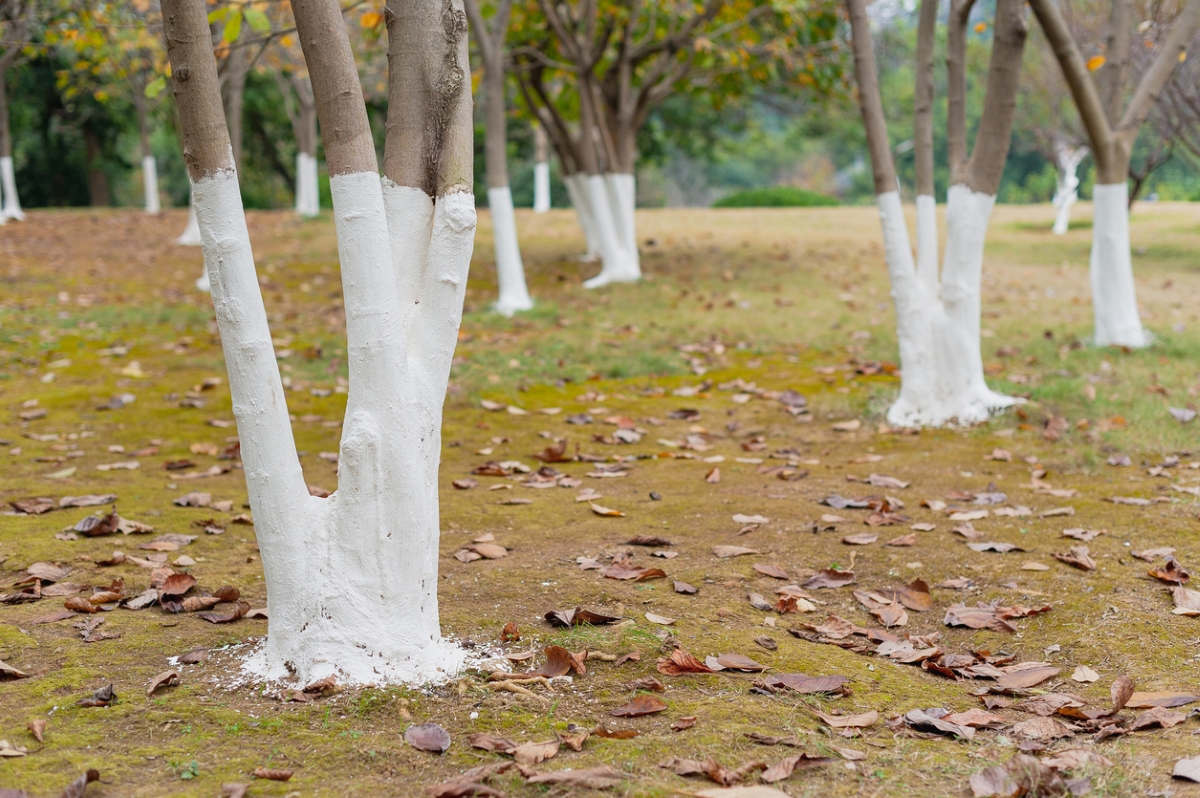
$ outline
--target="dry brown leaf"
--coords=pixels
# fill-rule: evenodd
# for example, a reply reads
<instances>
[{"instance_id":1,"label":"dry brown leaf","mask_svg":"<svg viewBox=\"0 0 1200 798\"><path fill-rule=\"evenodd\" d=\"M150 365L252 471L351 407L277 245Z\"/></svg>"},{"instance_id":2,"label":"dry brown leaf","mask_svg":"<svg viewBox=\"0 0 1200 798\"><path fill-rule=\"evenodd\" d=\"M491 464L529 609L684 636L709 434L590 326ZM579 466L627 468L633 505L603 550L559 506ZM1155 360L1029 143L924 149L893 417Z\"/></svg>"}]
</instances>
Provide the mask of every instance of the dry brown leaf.
<instances>
[{"instance_id":1,"label":"dry brown leaf","mask_svg":"<svg viewBox=\"0 0 1200 798\"><path fill-rule=\"evenodd\" d=\"M450 735L439 725L432 723L426 723L418 725L410 726L403 735L407 743L418 750L442 754L448 749L451 743Z\"/></svg>"},{"instance_id":2,"label":"dry brown leaf","mask_svg":"<svg viewBox=\"0 0 1200 798\"><path fill-rule=\"evenodd\" d=\"M830 715L814 710L814 714L830 727L839 729L852 728L856 729L869 727L875 724L879 718L879 713L873 710L868 712L850 715Z\"/></svg>"},{"instance_id":3,"label":"dry brown leaf","mask_svg":"<svg viewBox=\"0 0 1200 798\"><path fill-rule=\"evenodd\" d=\"M257 767L252 774L255 778L276 781L288 781L294 774L294 770L276 769L270 769L263 767Z\"/></svg>"},{"instance_id":4,"label":"dry brown leaf","mask_svg":"<svg viewBox=\"0 0 1200 798\"><path fill-rule=\"evenodd\" d=\"M668 658L660 658L657 663L656 669L665 675L672 676L701 673L713 673L714 671L694 656L682 649L674 649Z\"/></svg>"},{"instance_id":5,"label":"dry brown leaf","mask_svg":"<svg viewBox=\"0 0 1200 798\"><path fill-rule=\"evenodd\" d=\"M806 753L801 753L785 759L766 769L761 775L762 782L773 783L789 778L796 770L806 769L830 763L835 760L829 757L811 756Z\"/></svg>"},{"instance_id":6,"label":"dry brown leaf","mask_svg":"<svg viewBox=\"0 0 1200 798\"><path fill-rule=\"evenodd\" d=\"M609 714L616 717L637 717L665 711L668 707L666 703L655 696L648 694L642 694L626 704L611 710Z\"/></svg>"},{"instance_id":7,"label":"dry brown leaf","mask_svg":"<svg viewBox=\"0 0 1200 798\"><path fill-rule=\"evenodd\" d=\"M180 675L178 671L174 670L170 670L159 674L152 679L147 689L147 697L151 696L161 688L178 684L180 680Z\"/></svg>"},{"instance_id":8,"label":"dry brown leaf","mask_svg":"<svg viewBox=\"0 0 1200 798\"><path fill-rule=\"evenodd\" d=\"M522 765L534 765L556 756L560 748L561 740L555 739L550 741L525 743L516 747L511 752L516 762Z\"/></svg>"}]
</instances>

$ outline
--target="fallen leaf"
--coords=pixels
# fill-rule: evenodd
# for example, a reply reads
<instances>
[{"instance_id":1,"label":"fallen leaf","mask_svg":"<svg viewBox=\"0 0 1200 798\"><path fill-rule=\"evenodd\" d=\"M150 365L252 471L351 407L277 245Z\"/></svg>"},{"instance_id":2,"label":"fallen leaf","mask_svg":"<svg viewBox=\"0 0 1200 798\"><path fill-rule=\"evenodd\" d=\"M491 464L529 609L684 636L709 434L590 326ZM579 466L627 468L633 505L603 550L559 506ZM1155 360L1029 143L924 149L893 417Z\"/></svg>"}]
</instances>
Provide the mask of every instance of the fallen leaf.
<instances>
[{"instance_id":1,"label":"fallen leaf","mask_svg":"<svg viewBox=\"0 0 1200 798\"><path fill-rule=\"evenodd\" d=\"M671 729L676 732L686 730L692 728L696 723L698 719L694 716L686 716L679 718L671 724Z\"/></svg>"},{"instance_id":2,"label":"fallen leaf","mask_svg":"<svg viewBox=\"0 0 1200 798\"><path fill-rule=\"evenodd\" d=\"M642 694L626 704L611 710L609 714L616 717L637 717L665 711L668 707L666 703L655 696L648 694Z\"/></svg>"},{"instance_id":3,"label":"fallen leaf","mask_svg":"<svg viewBox=\"0 0 1200 798\"><path fill-rule=\"evenodd\" d=\"M733 653L729 654L722 654L716 657L706 657L706 664L714 670L725 669L746 672L760 672L766 669L765 666L743 655Z\"/></svg>"},{"instance_id":4,"label":"fallen leaf","mask_svg":"<svg viewBox=\"0 0 1200 798\"><path fill-rule=\"evenodd\" d=\"M752 569L759 573L774 578L786 580L790 578L783 569L777 566L768 564L753 564Z\"/></svg>"},{"instance_id":5,"label":"fallen leaf","mask_svg":"<svg viewBox=\"0 0 1200 798\"><path fill-rule=\"evenodd\" d=\"M178 671L174 670L170 670L159 674L152 679L147 689L147 697L152 696L155 692L164 687L178 684L180 680L180 675Z\"/></svg>"},{"instance_id":6,"label":"fallen leaf","mask_svg":"<svg viewBox=\"0 0 1200 798\"><path fill-rule=\"evenodd\" d=\"M526 743L518 746L511 751L516 762L522 765L534 765L551 758L557 755L561 744L560 740L556 739L551 741Z\"/></svg>"},{"instance_id":7,"label":"fallen leaf","mask_svg":"<svg viewBox=\"0 0 1200 798\"><path fill-rule=\"evenodd\" d=\"M714 466L704 477L704 481L709 484L718 484L721 480L721 474L718 466Z\"/></svg>"},{"instance_id":8,"label":"fallen leaf","mask_svg":"<svg viewBox=\"0 0 1200 798\"><path fill-rule=\"evenodd\" d=\"M516 749L518 744L506 738L484 733L475 733L468 736L468 741L471 747L487 751L506 753Z\"/></svg>"},{"instance_id":9,"label":"fallen leaf","mask_svg":"<svg viewBox=\"0 0 1200 798\"><path fill-rule=\"evenodd\" d=\"M763 553L755 549L728 545L722 545L720 546L714 546L712 550L715 556L719 558L728 558L750 554L759 554Z\"/></svg>"},{"instance_id":10,"label":"fallen leaf","mask_svg":"<svg viewBox=\"0 0 1200 798\"><path fill-rule=\"evenodd\" d=\"M647 612L645 615L646 620L652 623L663 625L670 625L675 623L676 619L666 617L652 613Z\"/></svg>"},{"instance_id":11,"label":"fallen leaf","mask_svg":"<svg viewBox=\"0 0 1200 798\"><path fill-rule=\"evenodd\" d=\"M1187 582L1191 575L1187 573L1173 556L1168 556L1164 565L1153 570L1147 572L1150 576L1165 582L1175 584L1183 584Z\"/></svg>"},{"instance_id":12,"label":"fallen leaf","mask_svg":"<svg viewBox=\"0 0 1200 798\"><path fill-rule=\"evenodd\" d=\"M1178 760L1175 765L1172 772L1172 777L1186 779L1195 782L1200 782L1200 756L1185 758Z\"/></svg>"},{"instance_id":13,"label":"fallen leaf","mask_svg":"<svg viewBox=\"0 0 1200 798\"><path fill-rule=\"evenodd\" d=\"M294 771L281 769L270 769L263 767L259 767L254 770L252 774L255 778L276 781L287 781L294 775Z\"/></svg>"},{"instance_id":14,"label":"fallen leaf","mask_svg":"<svg viewBox=\"0 0 1200 798\"><path fill-rule=\"evenodd\" d=\"M1004 690L1020 690L1029 688L1041 683L1057 675L1062 669L1051 666L1043 666L1005 673L996 679L997 685Z\"/></svg>"},{"instance_id":15,"label":"fallen leaf","mask_svg":"<svg viewBox=\"0 0 1200 798\"><path fill-rule=\"evenodd\" d=\"M869 545L875 543L878 539L878 535L867 533L859 533L842 537L842 543L849 545Z\"/></svg>"},{"instance_id":16,"label":"fallen leaf","mask_svg":"<svg viewBox=\"0 0 1200 798\"><path fill-rule=\"evenodd\" d=\"M235 601L232 608L223 613L212 612L198 613L197 617L215 624L229 623L237 620L245 616L250 610L250 603L243 601Z\"/></svg>"},{"instance_id":17,"label":"fallen leaf","mask_svg":"<svg viewBox=\"0 0 1200 798\"><path fill-rule=\"evenodd\" d=\"M47 720L43 718L38 718L30 721L27 727L30 732L39 743L44 743L44 733L47 726Z\"/></svg>"},{"instance_id":18,"label":"fallen leaf","mask_svg":"<svg viewBox=\"0 0 1200 798\"><path fill-rule=\"evenodd\" d=\"M1175 712L1168 708L1160 706L1156 706L1134 718L1128 727L1130 731L1134 731L1154 727L1169 728L1185 721L1187 716L1180 712Z\"/></svg>"},{"instance_id":19,"label":"fallen leaf","mask_svg":"<svg viewBox=\"0 0 1200 798\"><path fill-rule=\"evenodd\" d=\"M1001 553L1006 553L1014 551L1024 551L1026 550L1014 544L1001 542L981 542L979 543L973 542L967 544L970 549L977 552L984 552L991 551Z\"/></svg>"},{"instance_id":20,"label":"fallen leaf","mask_svg":"<svg viewBox=\"0 0 1200 798\"><path fill-rule=\"evenodd\" d=\"M841 692L845 684L849 681L849 677L839 676L826 676L814 677L799 673L789 673L787 674L775 674L765 678L764 683L767 687L777 689L785 688L801 694L816 694Z\"/></svg>"},{"instance_id":21,"label":"fallen leaf","mask_svg":"<svg viewBox=\"0 0 1200 798\"><path fill-rule=\"evenodd\" d=\"M1131 692L1124 706L1135 709L1158 707L1171 708L1185 705L1200 700L1200 696L1184 693L1165 691L1157 692Z\"/></svg>"},{"instance_id":22,"label":"fallen leaf","mask_svg":"<svg viewBox=\"0 0 1200 798\"><path fill-rule=\"evenodd\" d=\"M675 592L681 594L693 595L698 592L698 588L688 583L680 581L674 581L673 586Z\"/></svg>"},{"instance_id":23,"label":"fallen leaf","mask_svg":"<svg viewBox=\"0 0 1200 798\"><path fill-rule=\"evenodd\" d=\"M700 673L715 673L712 669L695 657L682 649L674 649L668 658L660 658L657 662L656 668L661 674L672 676Z\"/></svg>"},{"instance_id":24,"label":"fallen leaf","mask_svg":"<svg viewBox=\"0 0 1200 798\"><path fill-rule=\"evenodd\" d=\"M595 503L596 502L589 502L589 506L594 513L601 516L616 517L624 517L625 513L621 511L605 507Z\"/></svg>"},{"instance_id":25,"label":"fallen leaf","mask_svg":"<svg viewBox=\"0 0 1200 798\"><path fill-rule=\"evenodd\" d=\"M1075 669L1070 678L1076 682L1087 683L1096 682L1099 678L1099 674L1089 667L1084 665L1080 665Z\"/></svg>"},{"instance_id":26,"label":"fallen leaf","mask_svg":"<svg viewBox=\"0 0 1200 798\"><path fill-rule=\"evenodd\" d=\"M64 788L59 798L83 798L89 783L100 780L100 772L95 769L89 769L74 780Z\"/></svg>"},{"instance_id":27,"label":"fallen leaf","mask_svg":"<svg viewBox=\"0 0 1200 798\"><path fill-rule=\"evenodd\" d=\"M697 798L788 798L788 794L773 788L761 785L754 785L750 786L739 786L723 788L713 788L694 793Z\"/></svg>"},{"instance_id":28,"label":"fallen leaf","mask_svg":"<svg viewBox=\"0 0 1200 798\"><path fill-rule=\"evenodd\" d=\"M1054 769L1025 754L1017 754L1006 764L986 768L970 777L969 784L974 798L1017 798L1028 795L1060 795L1068 791L1062 779Z\"/></svg>"},{"instance_id":29,"label":"fallen leaf","mask_svg":"<svg viewBox=\"0 0 1200 798\"><path fill-rule=\"evenodd\" d=\"M832 728L844 729L849 728L866 728L875 724L879 718L879 713L873 710L868 712L850 715L830 715L814 710L814 714L821 719L824 723Z\"/></svg>"},{"instance_id":30,"label":"fallen leaf","mask_svg":"<svg viewBox=\"0 0 1200 798\"><path fill-rule=\"evenodd\" d=\"M543 652L546 662L537 669L529 672L526 676L543 676L547 678L554 678L566 675L573 670L571 653L563 647L551 645L546 647Z\"/></svg>"},{"instance_id":31,"label":"fallen leaf","mask_svg":"<svg viewBox=\"0 0 1200 798\"><path fill-rule=\"evenodd\" d=\"M816 756L811 756L805 752L785 759L766 769L760 776L763 782L774 783L786 779L799 769L805 769L830 763L834 760L830 757Z\"/></svg>"},{"instance_id":32,"label":"fallen leaf","mask_svg":"<svg viewBox=\"0 0 1200 798\"><path fill-rule=\"evenodd\" d=\"M450 735L439 725L432 723L426 723L418 725L410 726L403 735L407 743L418 750L442 754L448 749L451 743Z\"/></svg>"},{"instance_id":33,"label":"fallen leaf","mask_svg":"<svg viewBox=\"0 0 1200 798\"><path fill-rule=\"evenodd\" d=\"M806 589L829 588L836 588L855 583L855 573L851 571L846 571L827 569L821 569L802 583L801 587Z\"/></svg>"},{"instance_id":34,"label":"fallen leaf","mask_svg":"<svg viewBox=\"0 0 1200 798\"><path fill-rule=\"evenodd\" d=\"M527 784L548 784L589 789L604 789L616 786L622 782L626 777L623 773L610 766L605 765L584 769L572 769L560 771L539 773L527 778Z\"/></svg>"},{"instance_id":35,"label":"fallen leaf","mask_svg":"<svg viewBox=\"0 0 1200 798\"><path fill-rule=\"evenodd\" d=\"M1121 711L1135 695L1135 684L1133 680L1126 675L1122 674L1116 678L1110 687L1110 697L1113 704L1113 708L1110 714L1115 714ZM1151 706L1157 706L1161 704L1151 704Z\"/></svg>"},{"instance_id":36,"label":"fallen leaf","mask_svg":"<svg viewBox=\"0 0 1200 798\"><path fill-rule=\"evenodd\" d=\"M1088 546L1073 546L1066 554L1058 553L1053 553L1053 557L1061 562L1086 571L1094 570L1096 567L1096 561L1090 557Z\"/></svg>"},{"instance_id":37,"label":"fallen leaf","mask_svg":"<svg viewBox=\"0 0 1200 798\"><path fill-rule=\"evenodd\" d=\"M609 730L602 723L592 732L597 736L606 739L631 739L639 735L641 731L634 729Z\"/></svg>"},{"instance_id":38,"label":"fallen leaf","mask_svg":"<svg viewBox=\"0 0 1200 798\"><path fill-rule=\"evenodd\" d=\"M1200 592L1179 586L1170 589L1175 605L1173 612L1175 614L1189 616L1200 616Z\"/></svg>"},{"instance_id":39,"label":"fallen leaf","mask_svg":"<svg viewBox=\"0 0 1200 798\"><path fill-rule=\"evenodd\" d=\"M769 523L769 518L761 515L748 515L739 513L732 516L732 520L736 523L745 525L746 524L764 525Z\"/></svg>"},{"instance_id":40,"label":"fallen leaf","mask_svg":"<svg viewBox=\"0 0 1200 798\"><path fill-rule=\"evenodd\" d=\"M98 689L90 696L77 702L77 705L84 707L105 707L109 705L118 698L111 683Z\"/></svg>"},{"instance_id":41,"label":"fallen leaf","mask_svg":"<svg viewBox=\"0 0 1200 798\"><path fill-rule=\"evenodd\" d=\"M568 627L584 625L604 625L613 623L620 619L617 617L604 615L577 607L572 610L557 610L546 613L544 617L551 625L561 627Z\"/></svg>"}]
</instances>

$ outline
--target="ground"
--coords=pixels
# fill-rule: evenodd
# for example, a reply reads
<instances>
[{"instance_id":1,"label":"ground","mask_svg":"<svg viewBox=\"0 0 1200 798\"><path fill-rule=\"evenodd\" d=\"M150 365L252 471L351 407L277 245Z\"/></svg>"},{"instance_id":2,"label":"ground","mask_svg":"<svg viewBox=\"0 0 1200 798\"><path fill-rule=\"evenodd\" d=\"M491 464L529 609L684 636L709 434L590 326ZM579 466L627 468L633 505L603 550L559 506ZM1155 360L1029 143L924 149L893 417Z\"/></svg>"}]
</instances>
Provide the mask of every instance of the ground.
<instances>
[{"instance_id":1,"label":"ground","mask_svg":"<svg viewBox=\"0 0 1200 798\"><path fill-rule=\"evenodd\" d=\"M864 627L881 628L851 592L967 577L970 589L932 588L933 611L912 613L899 634L938 634L946 652L989 650L1063 669L1034 692L1070 692L1105 710L1112 681L1125 673L1144 691L1196 689L1200 620L1173 614L1171 595L1130 552L1169 545L1185 568L1200 560L1196 499L1195 429L1167 412L1197 402L1200 205L1138 205L1131 220L1140 303L1156 344L1137 352L1089 347L1088 206L1081 202L1071 234L1053 238L1049 206L997 207L985 261L983 354L993 386L1031 400L981 428L902 434L881 425L896 388L894 331L876 213L871 208L639 211L645 282L586 292L579 284L597 268L574 260L584 244L570 211L517 216L536 310L509 322L487 312L495 291L488 217L483 213L443 431L441 601L443 632L478 651L540 652L514 670L540 664L545 645L617 655L639 652L639 662L588 661L586 674L523 694L494 690L480 670L434 687L337 689L296 703L280 687L245 684L238 665L266 629L262 619L219 624L153 607L63 618L63 596L1 606L0 660L30 676L0 684L0 736L29 753L0 760L0 786L51 796L89 767L102 773L87 796L216 796L222 783L253 781L251 795L406 796L503 756L469 747L467 735L484 731L528 743L599 726L640 731L633 739L591 739L535 767L547 771L611 764L628 778L604 795L669 796L714 786L657 766L671 757L774 763L798 750L835 759L774 785L794 796L969 796L969 776L1014 754L1020 734L980 730L971 742L886 725L914 708L976 709L985 680L954 681L910 665L789 635L834 613ZM123 578L129 596L147 589L152 571L137 564L98 565L170 532L197 538L166 556L208 591L230 584L255 608L266 602L252 526L231 521L248 510L242 473L220 454L237 439L210 302L191 288L200 271L199 250L174 246L183 212L40 211L0 229L0 444L5 462L0 500L114 493L120 516L155 527L148 535L61 535L98 506L0 517L0 578L11 597L29 564L50 561L73 569L64 580L87 587ZM331 220L257 211L248 217L308 484L332 491L344 393L343 320ZM1176 759L1196 754L1196 720L1166 730L1138 731L1095 744L1083 733L1048 748L1093 747L1116 764L1087 772L1094 795L1200 794L1196 786L1169 778ZM762 673L663 676L655 665L675 644L699 657L738 652L780 673L848 676L849 696L752 692ZM562 436L573 454L636 457L623 478L597 478L593 462L553 463L582 484L534 491L515 477L478 475L468 490L451 486L488 461L519 461L537 470L536 454ZM970 504L955 493L993 490L1032 514L974 520L985 541L1015 543L1026 551L974 552L936 502ZM854 588L812 590L816 612L778 615L748 602L831 566L856 572ZM942 619L952 603L1051 606L1050 612L1015 621L1016 633L946 627ZM829 494L900 498L906 520L881 528L863 524L870 511L818 505ZM634 566L662 567L667 579L620 581L580 567L579 558L605 558L632 550ZM633 719L608 715L639 693L629 683L653 675L665 683L666 712ZM1060 535L1067 527L1106 530L1088 545L1098 567L1085 572L1053 559L1080 542ZM834 735L813 713L880 712L881 719L853 740ZM404 730L424 721L442 725L454 741L441 757L406 745ZM579 606L623 619L612 625L556 630L542 616ZM585 789L531 786L512 770L490 782L507 795L586 794ZM509 550L504 558L461 562L454 554L485 534ZM119 699L106 709L76 704L111 682ZM589 487L622 516L601 516L575 497ZM803 393L811 411L794 417L772 391ZM229 510L172 503L191 491L208 492ZM801 749L754 744L748 733L799 737ZM638 443L613 443L619 415L643 432ZM152 678L174 667L181 682L146 696ZM213 650L206 662L183 666L170 659L200 647ZM295 771L289 782L251 779L258 767ZM912 483L907 488L861 485L872 472ZM718 559L713 546L747 546L758 553ZM669 540L649 549L624 544L638 534ZM1079 664L1097 671L1094 684L1070 680ZM877 532L877 543L847 546L844 536ZM41 744L25 728L36 717L48 721ZM1163 500L1142 506L1106 502L1112 496ZM924 523L910 547L885 545ZM763 576L753 565L779 566L789 581ZM501 629L516 623L521 640L501 645ZM843 761L834 746L867 754L860 762ZM700 588L694 596L673 592L674 579ZM766 516L758 527L733 520L736 514ZM567 418L588 411L594 424L568 425ZM1033 717L1004 708L1006 724Z\"/></svg>"}]
</instances>

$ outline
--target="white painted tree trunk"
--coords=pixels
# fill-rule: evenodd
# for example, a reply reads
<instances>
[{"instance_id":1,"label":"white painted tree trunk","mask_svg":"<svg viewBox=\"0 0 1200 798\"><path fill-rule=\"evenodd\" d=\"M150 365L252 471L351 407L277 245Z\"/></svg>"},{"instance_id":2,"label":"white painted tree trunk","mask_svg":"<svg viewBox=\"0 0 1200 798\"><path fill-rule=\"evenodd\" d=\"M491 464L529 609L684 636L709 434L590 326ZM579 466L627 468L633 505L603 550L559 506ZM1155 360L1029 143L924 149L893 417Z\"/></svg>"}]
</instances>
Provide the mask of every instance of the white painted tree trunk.
<instances>
[{"instance_id":1,"label":"white painted tree trunk","mask_svg":"<svg viewBox=\"0 0 1200 798\"><path fill-rule=\"evenodd\" d=\"M587 199L594 220L601 259L601 273L583 283L585 288L595 288L617 282L633 282L642 278L635 245L631 252L629 246L632 223L632 207L626 206L626 199L632 202L632 183L632 175L621 175L630 181L621 181L611 187L608 178L598 175L591 175L586 178Z\"/></svg>"},{"instance_id":2,"label":"white painted tree trunk","mask_svg":"<svg viewBox=\"0 0 1200 798\"><path fill-rule=\"evenodd\" d=\"M1153 337L1142 327L1139 315L1131 257L1127 183L1101 184L1093 188L1093 236L1090 260L1090 271L1095 331L1095 345L1100 346L1117 345L1138 348L1149 345Z\"/></svg>"},{"instance_id":3,"label":"white painted tree trunk","mask_svg":"<svg viewBox=\"0 0 1200 798\"><path fill-rule=\"evenodd\" d=\"M901 364L901 392L887 414L888 423L902 427L964 425L985 420L998 410L1013 405L1017 400L991 391L984 380L979 331L982 256L989 218L996 197L974 192L962 185L954 185L947 194L947 242L940 286L936 278L936 254L932 257L934 280L929 280L929 255L924 251L914 260L898 191L877 195L887 262L895 305ZM918 241L936 243L935 207L930 196L918 204ZM930 219L934 220L931 240Z\"/></svg>"},{"instance_id":4,"label":"white painted tree trunk","mask_svg":"<svg viewBox=\"0 0 1200 798\"><path fill-rule=\"evenodd\" d=\"M622 246L630 256L636 268L638 278L640 279L640 256L637 243L636 226L636 177L630 173L606 173L605 179L614 218L616 222Z\"/></svg>"},{"instance_id":5,"label":"white painted tree trunk","mask_svg":"<svg viewBox=\"0 0 1200 798\"><path fill-rule=\"evenodd\" d=\"M347 318L350 388L340 450L338 490L325 500L308 495L296 450L255 269L235 172L226 171L196 182L193 187L197 214L212 275L213 299L225 353L246 478L266 580L269 614L267 641L245 666L253 675L270 679L293 677L303 684L335 673L343 684L419 683L454 673L464 661L463 651L440 637L436 588L439 529L438 484L441 414L461 313L475 226L474 198L468 194L446 195L435 203L421 190L393 185L372 172L337 175L331 181Z\"/></svg>"},{"instance_id":6,"label":"white painted tree trunk","mask_svg":"<svg viewBox=\"0 0 1200 798\"><path fill-rule=\"evenodd\" d=\"M1088 152L1088 147L1071 148L1065 145L1059 145L1057 152L1057 162L1058 170L1056 191L1051 204L1058 210L1052 230L1055 235L1062 235L1068 232L1071 209L1078 199L1078 187L1080 182L1077 175L1078 167Z\"/></svg>"},{"instance_id":7,"label":"white painted tree trunk","mask_svg":"<svg viewBox=\"0 0 1200 798\"><path fill-rule=\"evenodd\" d=\"M156 165L154 157L149 155L142 158L143 186L145 198L145 213L156 216L161 210L160 206Z\"/></svg>"},{"instance_id":8,"label":"white painted tree trunk","mask_svg":"<svg viewBox=\"0 0 1200 798\"><path fill-rule=\"evenodd\" d=\"M175 241L176 244L184 246L201 246L201 238L195 210L194 198L189 198L189 211L185 229Z\"/></svg>"},{"instance_id":9,"label":"white painted tree trunk","mask_svg":"<svg viewBox=\"0 0 1200 798\"><path fill-rule=\"evenodd\" d=\"M534 303L528 292L523 264L519 248L514 209L510 188L506 186L502 188L488 188L488 201L492 219L494 246L499 294L494 310L504 316L511 317L517 312L531 309Z\"/></svg>"},{"instance_id":10,"label":"white painted tree trunk","mask_svg":"<svg viewBox=\"0 0 1200 798\"><path fill-rule=\"evenodd\" d=\"M16 188L14 165L11 156L0 157L0 192L3 196L0 206L0 213L5 219L24 220L25 216L22 210Z\"/></svg>"},{"instance_id":11,"label":"white painted tree trunk","mask_svg":"<svg viewBox=\"0 0 1200 798\"><path fill-rule=\"evenodd\" d=\"M534 203L533 208L536 213L544 213L551 209L550 170L549 162L539 161L534 163Z\"/></svg>"},{"instance_id":12,"label":"white painted tree trunk","mask_svg":"<svg viewBox=\"0 0 1200 798\"><path fill-rule=\"evenodd\" d=\"M318 163L315 157L305 152L298 152L296 167L296 213L303 217L317 217L320 212Z\"/></svg>"},{"instance_id":13,"label":"white painted tree trunk","mask_svg":"<svg viewBox=\"0 0 1200 798\"><path fill-rule=\"evenodd\" d=\"M917 195L916 202L917 273L920 281L928 290L937 293L940 281L938 257L939 248L936 199L930 195Z\"/></svg>"},{"instance_id":14,"label":"white painted tree trunk","mask_svg":"<svg viewBox=\"0 0 1200 798\"><path fill-rule=\"evenodd\" d=\"M587 177L582 171L564 177L564 183L568 191L570 201L577 214L577 218L584 233L586 244L586 253L579 258L581 262L593 262L600 259L600 248L595 219L591 208L586 183Z\"/></svg>"}]
</instances>

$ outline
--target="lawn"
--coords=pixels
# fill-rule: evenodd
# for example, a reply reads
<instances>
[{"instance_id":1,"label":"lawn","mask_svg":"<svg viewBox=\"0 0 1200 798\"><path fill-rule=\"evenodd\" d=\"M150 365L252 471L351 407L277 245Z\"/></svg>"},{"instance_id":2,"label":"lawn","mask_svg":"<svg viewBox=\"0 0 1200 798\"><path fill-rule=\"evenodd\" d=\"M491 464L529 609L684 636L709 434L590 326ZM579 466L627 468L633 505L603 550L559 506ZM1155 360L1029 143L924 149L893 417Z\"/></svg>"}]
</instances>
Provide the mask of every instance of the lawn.
<instances>
[{"instance_id":1,"label":"lawn","mask_svg":"<svg viewBox=\"0 0 1200 798\"><path fill-rule=\"evenodd\" d=\"M1170 779L1176 760L1196 754L1196 718L1096 739L1078 712L1110 708L1110 685L1124 674L1139 691L1198 692L1200 619L1174 614L1170 585L1147 574L1165 563L1132 555L1168 546L1185 569L1199 562L1200 422L1180 423L1167 408L1194 409L1200 389L1200 204L1138 204L1131 219L1140 304L1156 343L1142 352L1090 347L1089 205L1079 204L1077 229L1054 238L1049 206L997 207L984 266L983 356L992 385L1029 401L977 429L907 432L887 428L882 417L897 388L895 335L877 216L872 208L641 210L638 219L645 282L584 291L583 239L570 211L517 215L535 310L509 321L487 312L496 291L488 215L482 215L443 428L440 602L444 634L472 648L475 668L435 686L312 690L248 683L238 667L267 628L260 618L218 623L157 607L68 614L64 605L106 585L137 597L165 565L196 577L198 592L233 586L254 609L267 606L220 348L208 298L193 291L201 253L171 244L185 222L181 210L153 218L127 211L37 211L0 229L0 502L113 494L118 515L154 530L93 536L74 527L109 504L0 515L0 660L28 677L0 681L0 737L26 754L0 757L0 786L49 797L91 767L101 772L87 796L215 796L223 783L251 783L250 795L406 796L507 756L471 746L470 734L496 734L518 744L592 735L531 768L541 773L612 765L624 779L595 795L690 795L717 785L660 765L674 758L715 760L730 770L804 753L829 759L773 785L793 796L969 796L968 777L1017 753L1083 748L1112 760L1076 771L1096 795L1200 794L1200 786ZM303 222L287 212L251 212L248 220L308 485L332 492L345 394L344 320L331 216ZM999 682L929 665L984 651L998 664L1059 669L1038 684L997 693ZM986 708L1001 718L968 740L904 722L910 710ZM590 654L585 671L539 683L487 679L502 665L517 672L542 666L547 645ZM656 664L679 649L699 657L742 654L768 670L668 676ZM946 625L949 607L982 603L1040 612L1008 621L1015 631ZM884 630L879 597L921 579L933 608L908 612L905 625ZM588 789L535 785L511 767L488 783L507 796L590 794ZM845 676L841 695L772 687L772 676ZM406 744L406 729L436 722L453 740L442 756ZM1085 706L1048 724L1022 700L1065 693ZM615 618L612 624L555 628L545 614L580 607ZM876 650L889 634L940 653L905 664ZM609 714L643 694L661 698L667 709L637 718ZM802 587L824 568L855 573L848 587ZM861 730L819 717L874 712L880 718ZM1055 558L1083 544L1095 566L1087 571ZM832 495L876 500L866 510L819 503ZM106 708L79 704L110 683L118 698ZM623 569L662 568L666 578L612 579ZM252 778L258 768L293 772L288 782ZM174 669L179 681L147 694L152 679ZM773 609L788 584L800 611ZM562 462L535 459L563 437ZM40 599L24 581L32 564L42 577ZM830 614L862 630L838 638ZM1125 730L1146 708L1124 709ZM45 719L41 742L26 727ZM968 547L993 542L1008 553Z\"/></svg>"}]
</instances>

